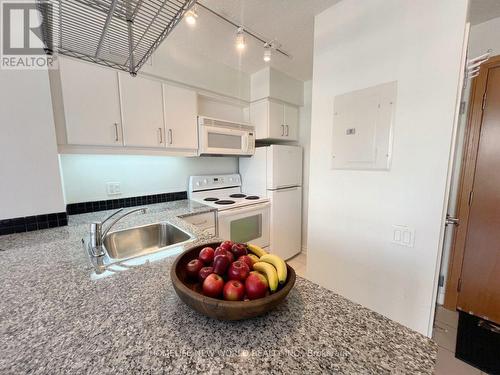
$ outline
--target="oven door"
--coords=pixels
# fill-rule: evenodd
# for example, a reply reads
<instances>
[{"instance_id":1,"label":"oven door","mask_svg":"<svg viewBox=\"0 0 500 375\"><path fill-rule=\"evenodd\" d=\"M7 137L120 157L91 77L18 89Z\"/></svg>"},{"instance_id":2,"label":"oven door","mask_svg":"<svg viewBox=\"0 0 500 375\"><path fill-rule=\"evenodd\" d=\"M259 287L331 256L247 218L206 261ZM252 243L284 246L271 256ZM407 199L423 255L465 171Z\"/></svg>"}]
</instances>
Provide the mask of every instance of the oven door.
<instances>
[{"instance_id":1,"label":"oven door","mask_svg":"<svg viewBox=\"0 0 500 375\"><path fill-rule=\"evenodd\" d=\"M210 126L201 125L200 128L200 155L208 154L219 155L246 155L253 154L253 148L250 144L251 140L247 131L239 129L234 129L222 127Z\"/></svg>"},{"instance_id":2,"label":"oven door","mask_svg":"<svg viewBox=\"0 0 500 375\"><path fill-rule=\"evenodd\" d=\"M235 242L251 243L264 248L269 247L270 237L270 203L266 203L221 211L218 212L218 223L219 237L225 240L229 239Z\"/></svg>"}]
</instances>

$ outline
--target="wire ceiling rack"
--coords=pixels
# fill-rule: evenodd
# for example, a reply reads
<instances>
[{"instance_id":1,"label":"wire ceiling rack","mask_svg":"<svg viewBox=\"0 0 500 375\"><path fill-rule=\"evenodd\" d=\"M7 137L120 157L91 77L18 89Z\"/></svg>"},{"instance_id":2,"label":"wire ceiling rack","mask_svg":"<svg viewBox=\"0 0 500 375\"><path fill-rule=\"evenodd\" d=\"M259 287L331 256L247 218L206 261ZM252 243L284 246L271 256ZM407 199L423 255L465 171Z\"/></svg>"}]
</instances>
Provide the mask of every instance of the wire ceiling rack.
<instances>
[{"instance_id":1,"label":"wire ceiling rack","mask_svg":"<svg viewBox=\"0 0 500 375\"><path fill-rule=\"evenodd\" d=\"M47 55L56 53L126 71L135 76L141 68L180 21L188 10L195 4L197 0L39 0L37 4L43 18L42 23L42 34Z\"/></svg>"}]
</instances>

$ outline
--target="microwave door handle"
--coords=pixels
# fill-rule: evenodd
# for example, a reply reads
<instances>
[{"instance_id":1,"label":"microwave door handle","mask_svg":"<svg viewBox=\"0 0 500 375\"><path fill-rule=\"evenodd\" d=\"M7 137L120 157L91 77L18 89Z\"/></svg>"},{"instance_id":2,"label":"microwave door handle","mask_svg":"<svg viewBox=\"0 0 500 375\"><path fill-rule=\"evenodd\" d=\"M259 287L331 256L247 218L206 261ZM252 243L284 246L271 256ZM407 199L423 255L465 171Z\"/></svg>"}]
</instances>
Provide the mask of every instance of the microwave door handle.
<instances>
[{"instance_id":1,"label":"microwave door handle","mask_svg":"<svg viewBox=\"0 0 500 375\"><path fill-rule=\"evenodd\" d=\"M247 133L244 137L244 149L241 151L246 152L248 151L249 143L249 137Z\"/></svg>"}]
</instances>

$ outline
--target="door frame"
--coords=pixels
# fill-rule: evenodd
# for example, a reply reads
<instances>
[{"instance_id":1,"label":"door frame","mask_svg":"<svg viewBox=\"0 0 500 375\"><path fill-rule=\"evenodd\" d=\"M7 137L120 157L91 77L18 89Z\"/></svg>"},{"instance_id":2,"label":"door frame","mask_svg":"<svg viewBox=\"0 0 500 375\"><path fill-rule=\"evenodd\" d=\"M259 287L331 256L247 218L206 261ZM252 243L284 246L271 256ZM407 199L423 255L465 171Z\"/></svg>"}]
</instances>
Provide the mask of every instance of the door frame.
<instances>
[{"instance_id":1,"label":"door frame","mask_svg":"<svg viewBox=\"0 0 500 375\"><path fill-rule=\"evenodd\" d=\"M461 274L462 270L468 228L470 209L470 202L472 198L476 165L483 115L483 103L485 99L489 70L500 67L500 55L491 58L481 66L479 75L472 82L469 104L469 112L465 134L464 150L463 152L458 195L457 216L459 224L454 232L449 261L444 304L443 306L447 309L455 311L457 306Z\"/></svg>"}]
</instances>

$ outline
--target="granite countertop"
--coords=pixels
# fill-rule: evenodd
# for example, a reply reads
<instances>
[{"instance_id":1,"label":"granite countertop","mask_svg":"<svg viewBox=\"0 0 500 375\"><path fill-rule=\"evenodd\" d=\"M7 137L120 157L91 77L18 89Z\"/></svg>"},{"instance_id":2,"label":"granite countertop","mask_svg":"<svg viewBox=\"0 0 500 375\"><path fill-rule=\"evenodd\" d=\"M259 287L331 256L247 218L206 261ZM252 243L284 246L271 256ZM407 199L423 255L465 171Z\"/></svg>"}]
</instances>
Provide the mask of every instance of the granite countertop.
<instances>
[{"instance_id":1,"label":"granite countertop","mask_svg":"<svg viewBox=\"0 0 500 375\"><path fill-rule=\"evenodd\" d=\"M400 373L432 373L437 349L431 340L357 304L299 277L287 300L274 311L262 317L240 322L220 322L200 315L185 305L176 295L170 281L169 272L174 256L98 279L91 279L93 270L81 243L81 238L88 234L88 222L105 217L106 212L71 216L68 227L4 236L0 237L0 373L62 374L153 373L178 374L203 373L223 374L280 373L292 374L339 373L347 374ZM209 211L209 207L188 201L179 201L149 206L149 214L128 216L117 228L168 220L198 237L194 245L214 240L209 235L201 233L177 216Z\"/></svg>"}]
</instances>

